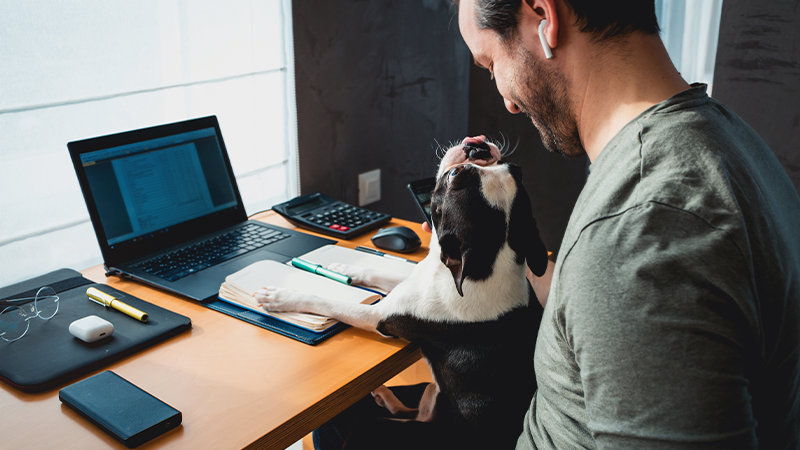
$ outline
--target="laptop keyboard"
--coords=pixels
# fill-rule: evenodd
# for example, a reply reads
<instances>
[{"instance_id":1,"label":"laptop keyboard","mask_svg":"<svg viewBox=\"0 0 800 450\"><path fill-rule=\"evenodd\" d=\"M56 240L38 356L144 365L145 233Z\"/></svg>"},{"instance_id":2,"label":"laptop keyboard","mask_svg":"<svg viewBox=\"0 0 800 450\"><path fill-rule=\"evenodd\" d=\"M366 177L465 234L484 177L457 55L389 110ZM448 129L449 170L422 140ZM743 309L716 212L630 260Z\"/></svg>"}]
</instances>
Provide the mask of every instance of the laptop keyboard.
<instances>
[{"instance_id":1,"label":"laptop keyboard","mask_svg":"<svg viewBox=\"0 0 800 450\"><path fill-rule=\"evenodd\" d=\"M291 235L250 223L224 234L216 236L205 241L138 263L134 267L169 281L176 281L186 276L286 238L290 237Z\"/></svg>"}]
</instances>

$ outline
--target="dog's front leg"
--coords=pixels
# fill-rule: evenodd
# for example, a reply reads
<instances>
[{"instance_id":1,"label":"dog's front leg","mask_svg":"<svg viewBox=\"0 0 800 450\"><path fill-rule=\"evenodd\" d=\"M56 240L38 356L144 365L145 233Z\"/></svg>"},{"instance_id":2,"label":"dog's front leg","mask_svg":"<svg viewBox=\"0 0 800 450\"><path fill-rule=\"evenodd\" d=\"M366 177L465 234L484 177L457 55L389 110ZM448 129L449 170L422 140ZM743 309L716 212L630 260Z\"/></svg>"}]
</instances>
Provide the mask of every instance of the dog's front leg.
<instances>
[{"instance_id":1,"label":"dog's front leg","mask_svg":"<svg viewBox=\"0 0 800 450\"><path fill-rule=\"evenodd\" d=\"M377 333L377 328L380 317L379 311L371 305L357 304L351 304L332 300L315 295L284 288L270 287L264 287L253 294L254 299L267 311L276 312L300 312L311 313L333 318L346 323L352 326Z\"/></svg>"},{"instance_id":2,"label":"dog's front leg","mask_svg":"<svg viewBox=\"0 0 800 450\"><path fill-rule=\"evenodd\" d=\"M405 275L385 272L375 270L342 263L333 263L326 266L330 270L347 275L351 277L354 284L381 289L387 292L392 290L401 282L405 279Z\"/></svg>"}]
</instances>

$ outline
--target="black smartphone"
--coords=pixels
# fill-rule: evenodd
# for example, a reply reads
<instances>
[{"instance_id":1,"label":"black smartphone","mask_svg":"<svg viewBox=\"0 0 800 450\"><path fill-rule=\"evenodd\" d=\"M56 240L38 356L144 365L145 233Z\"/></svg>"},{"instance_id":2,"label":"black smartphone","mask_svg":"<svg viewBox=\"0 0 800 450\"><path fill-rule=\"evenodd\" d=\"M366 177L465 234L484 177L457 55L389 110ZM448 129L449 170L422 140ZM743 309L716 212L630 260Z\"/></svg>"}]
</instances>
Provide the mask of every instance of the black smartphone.
<instances>
[{"instance_id":1,"label":"black smartphone","mask_svg":"<svg viewBox=\"0 0 800 450\"><path fill-rule=\"evenodd\" d=\"M412 182L407 186L416 204L422 213L428 224L432 227L431 214L431 196L435 186L436 180L435 176Z\"/></svg>"},{"instance_id":2,"label":"black smartphone","mask_svg":"<svg viewBox=\"0 0 800 450\"><path fill-rule=\"evenodd\" d=\"M107 370L59 390L59 400L129 447L133 448L179 425L182 420L181 412L113 372Z\"/></svg>"}]
</instances>

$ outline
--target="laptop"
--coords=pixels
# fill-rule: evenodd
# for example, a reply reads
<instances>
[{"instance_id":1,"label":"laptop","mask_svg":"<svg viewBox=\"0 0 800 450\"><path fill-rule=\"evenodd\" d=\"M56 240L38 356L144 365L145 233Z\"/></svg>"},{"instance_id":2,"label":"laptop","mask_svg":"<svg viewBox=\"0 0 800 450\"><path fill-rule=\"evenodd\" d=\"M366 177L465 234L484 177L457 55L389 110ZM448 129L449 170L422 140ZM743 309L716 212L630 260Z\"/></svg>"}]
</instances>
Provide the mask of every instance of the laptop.
<instances>
[{"instance_id":1,"label":"laptop","mask_svg":"<svg viewBox=\"0 0 800 450\"><path fill-rule=\"evenodd\" d=\"M334 241L247 219L216 116L210 116L179 122L71 142L68 147L108 273L129 278L199 301L215 298L226 276L256 261L270 259L283 262Z\"/></svg>"}]
</instances>

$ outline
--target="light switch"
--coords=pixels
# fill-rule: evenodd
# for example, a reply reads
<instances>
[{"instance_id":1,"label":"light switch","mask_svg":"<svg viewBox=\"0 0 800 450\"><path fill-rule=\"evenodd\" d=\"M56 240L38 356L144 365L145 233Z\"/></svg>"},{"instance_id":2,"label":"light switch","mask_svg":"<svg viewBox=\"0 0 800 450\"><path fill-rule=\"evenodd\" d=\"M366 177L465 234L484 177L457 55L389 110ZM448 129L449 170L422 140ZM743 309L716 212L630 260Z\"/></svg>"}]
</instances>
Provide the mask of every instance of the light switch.
<instances>
[{"instance_id":1,"label":"light switch","mask_svg":"<svg viewBox=\"0 0 800 450\"><path fill-rule=\"evenodd\" d=\"M359 174L358 178L359 206L362 206L376 202L381 199L380 178L380 169L376 169L371 171Z\"/></svg>"}]
</instances>

